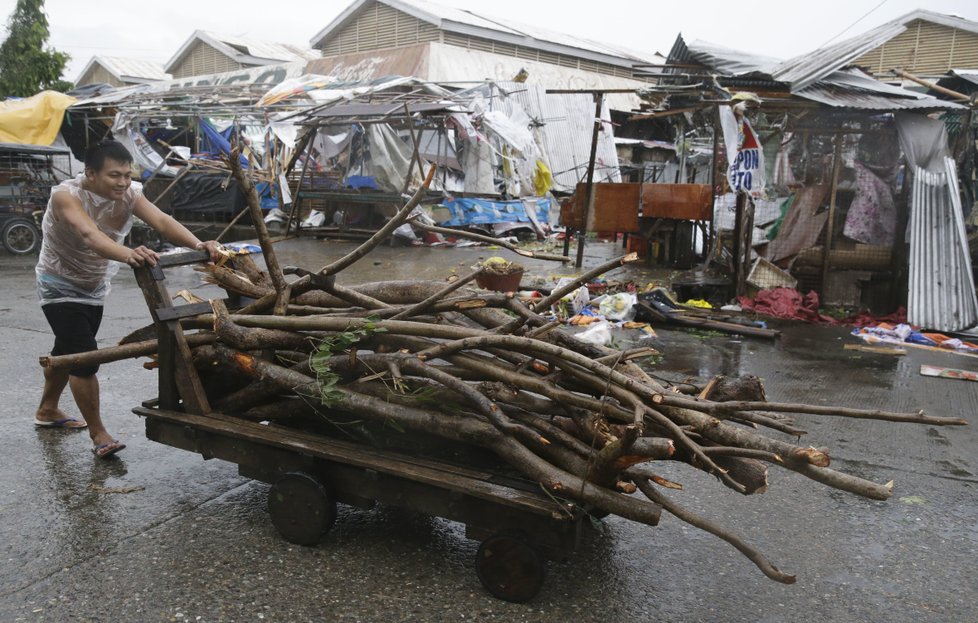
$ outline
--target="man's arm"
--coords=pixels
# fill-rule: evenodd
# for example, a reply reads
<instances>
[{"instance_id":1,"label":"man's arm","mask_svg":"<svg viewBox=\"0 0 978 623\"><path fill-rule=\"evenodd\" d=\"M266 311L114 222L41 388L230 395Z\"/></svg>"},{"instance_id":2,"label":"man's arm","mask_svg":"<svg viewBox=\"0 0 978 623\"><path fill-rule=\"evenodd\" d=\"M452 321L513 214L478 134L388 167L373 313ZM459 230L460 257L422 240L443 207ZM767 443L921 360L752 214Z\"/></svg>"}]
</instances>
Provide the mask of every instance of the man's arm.
<instances>
[{"instance_id":1,"label":"man's arm","mask_svg":"<svg viewBox=\"0 0 978 623\"><path fill-rule=\"evenodd\" d=\"M57 218L67 223L79 238L82 244L100 256L108 259L126 263L131 266L140 266L145 264L154 265L159 255L144 246L131 249L114 241L102 231L98 227L85 211L80 201L69 193L62 191L52 194L51 207L54 211Z\"/></svg>"},{"instance_id":2,"label":"man's arm","mask_svg":"<svg viewBox=\"0 0 978 623\"><path fill-rule=\"evenodd\" d=\"M183 225L171 216L166 214L144 196L140 195L134 205L134 214L161 234L166 240L175 245L201 250L205 250L209 253L211 260L216 262L220 257L222 246L214 240L202 241L198 238Z\"/></svg>"}]
</instances>

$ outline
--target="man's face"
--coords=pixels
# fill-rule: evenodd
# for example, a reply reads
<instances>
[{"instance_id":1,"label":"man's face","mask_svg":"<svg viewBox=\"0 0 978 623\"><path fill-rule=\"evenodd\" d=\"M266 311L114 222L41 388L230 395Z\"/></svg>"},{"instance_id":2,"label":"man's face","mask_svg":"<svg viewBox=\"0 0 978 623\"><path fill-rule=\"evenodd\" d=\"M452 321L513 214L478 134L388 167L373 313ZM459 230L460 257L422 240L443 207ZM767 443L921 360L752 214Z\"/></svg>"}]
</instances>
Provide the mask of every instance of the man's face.
<instances>
[{"instance_id":1,"label":"man's face","mask_svg":"<svg viewBox=\"0 0 978 623\"><path fill-rule=\"evenodd\" d=\"M130 163L120 162L110 158L105 158L102 168L98 171L90 168L85 172L89 185L89 190L105 198L117 200L122 199L131 184L132 168Z\"/></svg>"}]
</instances>

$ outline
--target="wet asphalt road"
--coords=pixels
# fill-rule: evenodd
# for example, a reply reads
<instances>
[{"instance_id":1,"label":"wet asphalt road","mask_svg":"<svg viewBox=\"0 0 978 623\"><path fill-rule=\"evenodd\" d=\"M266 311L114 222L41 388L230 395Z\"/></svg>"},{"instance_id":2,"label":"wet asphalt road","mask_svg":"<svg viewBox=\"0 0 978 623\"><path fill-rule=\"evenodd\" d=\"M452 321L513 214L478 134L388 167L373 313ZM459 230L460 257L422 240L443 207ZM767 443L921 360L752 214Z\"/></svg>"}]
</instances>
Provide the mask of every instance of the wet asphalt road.
<instances>
[{"instance_id":1,"label":"wet asphalt road","mask_svg":"<svg viewBox=\"0 0 978 623\"><path fill-rule=\"evenodd\" d=\"M836 469L881 482L895 480L894 498L886 502L869 501L828 489L788 471L772 469L768 493L745 498L686 468L661 469L661 474L686 485L673 499L739 532L783 570L799 575L793 587L772 583L732 547L665 514L656 529L611 517L564 563L551 563L541 595L525 606L496 601L483 590L472 569L477 543L465 539L463 525L386 508L364 511L341 506L337 524L317 548L303 548L280 539L265 511L267 486L237 476L236 466L145 440L142 421L129 410L156 394L156 376L133 360L108 364L101 371L103 414L111 431L129 446L116 461L94 461L85 432L35 430L30 421L42 386L37 357L49 351L53 339L34 299L33 260L0 255L0 322L3 461L0 484L0 621L780 621L978 621L978 431L976 426L948 428L802 416L810 444L830 447ZM784 335L778 342L660 329L652 344L665 353L654 372L672 379L753 373L763 378L769 399L961 416L978 425L978 383L920 377L921 362L978 371L978 359L918 351L895 357L842 350L851 339L844 329L781 323ZM463 273L490 249L382 248L340 276L342 283L445 275L454 267ZM131 274L124 270L114 281L99 342L106 347L150 319ZM280 261L317 269L351 245L305 240L280 245ZM189 286L204 297L210 292L190 270L171 274L171 292ZM607 245L591 245L585 261L593 266L614 251ZM530 262L530 272L548 279L562 271ZM67 396L62 406L70 414L78 414ZM641 282L662 275L638 272Z\"/></svg>"}]
</instances>

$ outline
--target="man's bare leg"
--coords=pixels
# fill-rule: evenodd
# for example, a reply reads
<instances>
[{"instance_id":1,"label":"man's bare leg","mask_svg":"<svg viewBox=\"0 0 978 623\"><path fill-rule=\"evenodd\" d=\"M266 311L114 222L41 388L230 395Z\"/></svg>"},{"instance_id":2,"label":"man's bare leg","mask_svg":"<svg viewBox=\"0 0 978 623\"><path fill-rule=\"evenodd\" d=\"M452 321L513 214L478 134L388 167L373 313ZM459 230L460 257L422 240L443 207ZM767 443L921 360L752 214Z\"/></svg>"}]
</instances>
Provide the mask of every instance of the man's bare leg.
<instances>
[{"instance_id":1,"label":"man's bare leg","mask_svg":"<svg viewBox=\"0 0 978 623\"><path fill-rule=\"evenodd\" d=\"M85 377L70 376L68 382L76 404L87 424L89 433L95 445L100 445L113 441L113 437L108 433L103 424L100 415L99 383L95 375Z\"/></svg>"},{"instance_id":2,"label":"man's bare leg","mask_svg":"<svg viewBox=\"0 0 978 623\"><path fill-rule=\"evenodd\" d=\"M44 385L41 400L35 416L38 421L55 421L62 420L69 416L59 409L60 399L69 380L68 371L44 367Z\"/></svg>"}]
</instances>

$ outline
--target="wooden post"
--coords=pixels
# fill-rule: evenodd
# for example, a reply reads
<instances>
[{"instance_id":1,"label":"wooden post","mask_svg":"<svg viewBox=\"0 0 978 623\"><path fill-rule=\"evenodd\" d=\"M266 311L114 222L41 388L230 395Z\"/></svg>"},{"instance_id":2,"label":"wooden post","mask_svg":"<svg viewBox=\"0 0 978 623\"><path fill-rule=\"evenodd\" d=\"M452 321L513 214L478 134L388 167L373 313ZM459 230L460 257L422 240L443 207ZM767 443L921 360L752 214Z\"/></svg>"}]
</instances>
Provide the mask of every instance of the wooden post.
<instances>
[{"instance_id":1,"label":"wooden post","mask_svg":"<svg viewBox=\"0 0 978 623\"><path fill-rule=\"evenodd\" d=\"M309 166L309 162L311 155L309 148L312 144L317 132L315 129L307 132L305 138L297 152L296 160L303 151L307 152L306 157L303 163L303 167L293 198L292 207L290 211L285 230L287 236L294 220L296 224L296 230L297 236L300 228L299 223L302 215L299 211L302 188ZM286 170L286 180L294 169L295 159Z\"/></svg>"},{"instance_id":2,"label":"wooden post","mask_svg":"<svg viewBox=\"0 0 978 623\"><path fill-rule=\"evenodd\" d=\"M706 233L704 237L703 247L705 259L704 268L709 265L712 247L714 243L713 227L715 222L716 198L722 194L722 187L718 188L718 181L726 177L718 175L721 158L720 139L722 132L719 120L719 106L714 109L713 118L714 116L712 146L712 163L709 182L711 187L711 219L704 228ZM720 240L717 235L716 240Z\"/></svg>"},{"instance_id":3,"label":"wooden post","mask_svg":"<svg viewBox=\"0 0 978 623\"><path fill-rule=\"evenodd\" d=\"M604 93L598 92L593 95L595 102L595 116L587 175L583 219L579 235L575 267L579 268L583 265L584 244L594 197L594 172L598 139L602 124L601 115L604 98Z\"/></svg>"},{"instance_id":4,"label":"wooden post","mask_svg":"<svg viewBox=\"0 0 978 623\"><path fill-rule=\"evenodd\" d=\"M825 241L823 249L821 284L821 295L824 299L827 284L827 280L830 267L830 254L833 238L837 199L838 182L841 168L842 156L842 149L844 144L845 134L836 134L835 141L832 175L831 181L829 209L826 224Z\"/></svg>"}]
</instances>

